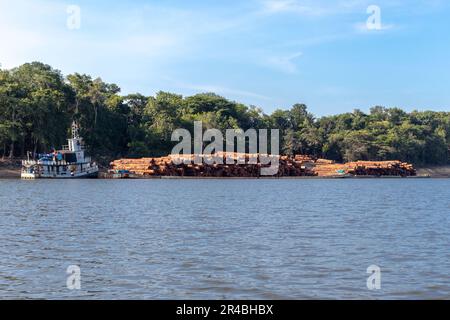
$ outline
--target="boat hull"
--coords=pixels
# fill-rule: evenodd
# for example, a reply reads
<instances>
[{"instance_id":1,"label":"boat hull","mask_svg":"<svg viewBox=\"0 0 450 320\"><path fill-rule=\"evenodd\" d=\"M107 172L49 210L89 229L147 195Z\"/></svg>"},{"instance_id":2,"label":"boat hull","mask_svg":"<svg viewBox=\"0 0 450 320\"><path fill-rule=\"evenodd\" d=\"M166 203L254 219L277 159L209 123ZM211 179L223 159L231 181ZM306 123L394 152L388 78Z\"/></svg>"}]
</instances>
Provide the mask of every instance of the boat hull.
<instances>
[{"instance_id":1,"label":"boat hull","mask_svg":"<svg viewBox=\"0 0 450 320\"><path fill-rule=\"evenodd\" d=\"M41 175L34 173L30 173L24 172L21 174L21 178L25 180L44 179L93 179L98 178L99 173L98 170L97 171L87 172L78 173L73 175L45 175L41 174Z\"/></svg>"}]
</instances>

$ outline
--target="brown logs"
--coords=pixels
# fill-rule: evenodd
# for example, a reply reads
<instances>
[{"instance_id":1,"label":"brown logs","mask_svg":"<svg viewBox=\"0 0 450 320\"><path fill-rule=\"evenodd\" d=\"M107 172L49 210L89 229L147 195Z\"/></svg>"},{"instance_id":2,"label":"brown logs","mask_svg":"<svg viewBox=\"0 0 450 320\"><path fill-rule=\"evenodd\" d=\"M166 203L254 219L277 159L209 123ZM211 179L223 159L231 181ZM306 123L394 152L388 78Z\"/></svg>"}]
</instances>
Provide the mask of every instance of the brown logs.
<instances>
[{"instance_id":1,"label":"brown logs","mask_svg":"<svg viewBox=\"0 0 450 320\"><path fill-rule=\"evenodd\" d=\"M306 155L286 156L271 156L256 154L227 153L222 152L214 155L194 155L170 156L158 158L124 159L116 160L111 163L111 173L124 172L138 176L157 177L162 176L185 177L260 177L262 168L271 166L267 161L271 157L279 162L278 173L274 176L283 177L314 176L329 177L348 175L349 176L416 176L415 168L410 164L399 161L360 161L343 164L337 164L331 160L314 158Z\"/></svg>"},{"instance_id":2,"label":"brown logs","mask_svg":"<svg viewBox=\"0 0 450 320\"><path fill-rule=\"evenodd\" d=\"M358 161L346 164L349 166L348 173L358 176L416 176L416 171L412 164L406 163L399 161L385 161L381 162L363 161Z\"/></svg>"},{"instance_id":3,"label":"brown logs","mask_svg":"<svg viewBox=\"0 0 450 320\"><path fill-rule=\"evenodd\" d=\"M199 177L261 177L261 168L270 167L270 163L266 164L270 157L257 154L251 154L229 153L222 152L212 156L194 155L173 156L160 158L122 159L114 161L110 164L112 173L117 172L127 172L141 176L176 176ZM278 173L274 176L315 176L314 172L304 166L302 161L298 161L291 157L283 156L277 156L271 160L278 160L279 164L278 169ZM202 163L193 163L195 158L200 159ZM221 159L222 164L216 162Z\"/></svg>"},{"instance_id":4,"label":"brown logs","mask_svg":"<svg viewBox=\"0 0 450 320\"><path fill-rule=\"evenodd\" d=\"M317 176L333 176L342 175L365 176L416 176L416 171L413 166L413 165L399 161L363 161L351 162L343 164L335 164L316 161L313 171L319 175Z\"/></svg>"}]
</instances>

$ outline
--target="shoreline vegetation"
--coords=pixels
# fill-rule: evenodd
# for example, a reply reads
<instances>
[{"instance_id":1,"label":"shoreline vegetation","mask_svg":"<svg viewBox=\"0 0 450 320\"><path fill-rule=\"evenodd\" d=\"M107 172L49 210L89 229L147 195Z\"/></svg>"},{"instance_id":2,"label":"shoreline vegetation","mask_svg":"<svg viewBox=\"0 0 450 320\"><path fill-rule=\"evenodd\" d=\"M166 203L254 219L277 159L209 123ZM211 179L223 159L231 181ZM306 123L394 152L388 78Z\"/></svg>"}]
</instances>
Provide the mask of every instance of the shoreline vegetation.
<instances>
[{"instance_id":1,"label":"shoreline vegetation","mask_svg":"<svg viewBox=\"0 0 450 320\"><path fill-rule=\"evenodd\" d=\"M90 155L105 168L112 160L128 158L162 157L170 153L176 142L170 141L174 129L183 128L193 133L194 121L202 121L204 130L214 128L224 132L228 129L278 129L280 133L280 154L290 156L301 154L342 163L358 161L384 161L399 160L412 164L417 168L428 168L422 172L432 175L447 175L446 170L440 171L434 167L450 165L450 112L422 111L406 112L398 107L390 108L379 106L371 108L369 114L357 109L352 112L318 118L309 112L306 105L299 103L290 108L282 107L267 115L261 108L229 100L213 93L202 93L187 97L169 92L159 92L152 96L146 96L139 93L122 95L118 86L84 74L77 73L65 76L60 71L40 62L31 62L12 69L0 69L0 158L25 159L27 152L44 153L64 145L70 133L70 124L74 119L78 122ZM0 169L5 175L15 169Z\"/></svg>"}]
</instances>

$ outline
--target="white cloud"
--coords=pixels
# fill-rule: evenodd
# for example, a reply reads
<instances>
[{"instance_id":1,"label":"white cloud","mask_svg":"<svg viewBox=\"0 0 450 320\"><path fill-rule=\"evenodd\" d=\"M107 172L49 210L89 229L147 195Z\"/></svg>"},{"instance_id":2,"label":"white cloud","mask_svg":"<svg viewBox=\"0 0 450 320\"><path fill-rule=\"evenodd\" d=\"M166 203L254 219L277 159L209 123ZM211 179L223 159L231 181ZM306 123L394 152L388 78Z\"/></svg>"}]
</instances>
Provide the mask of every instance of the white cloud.
<instances>
[{"instance_id":1,"label":"white cloud","mask_svg":"<svg viewBox=\"0 0 450 320\"><path fill-rule=\"evenodd\" d=\"M225 95L233 95L241 97L254 98L265 100L269 100L270 98L266 96L256 93L248 91L240 90L235 89L222 86L212 85L199 85L195 86L191 86L191 90L192 89L205 92L212 92Z\"/></svg>"},{"instance_id":2,"label":"white cloud","mask_svg":"<svg viewBox=\"0 0 450 320\"><path fill-rule=\"evenodd\" d=\"M166 77L165 79L170 82L171 82L174 87L181 89L185 89L203 93L208 93L212 92L221 95L239 97L249 98L253 98L261 100L270 100L270 98L261 94L249 91L241 90L230 88L226 86L210 84L197 84L181 82L180 81L171 79Z\"/></svg>"},{"instance_id":3,"label":"white cloud","mask_svg":"<svg viewBox=\"0 0 450 320\"><path fill-rule=\"evenodd\" d=\"M324 8L308 1L306 2L304 1L300 2L296 0L267 0L262 2L262 13L265 14L291 13L302 15L312 16L321 15L325 13Z\"/></svg>"},{"instance_id":4,"label":"white cloud","mask_svg":"<svg viewBox=\"0 0 450 320\"><path fill-rule=\"evenodd\" d=\"M313 17L327 16L339 14L351 13L364 10L370 2L369 0L342 0L338 1L318 0L261 0L261 12L265 14L278 14L287 13Z\"/></svg>"},{"instance_id":5,"label":"white cloud","mask_svg":"<svg viewBox=\"0 0 450 320\"><path fill-rule=\"evenodd\" d=\"M26 62L37 60L50 64L65 71L76 68L88 71L95 64L98 73L98 67L106 68L105 64L123 65L125 63L145 60L145 64L156 68L176 57L180 57L198 49L198 37L208 32L213 32L231 27L220 22L208 29L205 24L213 19L201 19L198 13L175 8L131 6L125 9L112 6L107 7L104 12L99 13L98 8L88 4L81 6L81 28L77 30L69 30L66 25L68 15L65 4L50 0L27 1L23 0L10 1L0 0L0 38L4 44L0 52L0 63L7 68L14 67Z\"/></svg>"},{"instance_id":6,"label":"white cloud","mask_svg":"<svg viewBox=\"0 0 450 320\"><path fill-rule=\"evenodd\" d=\"M266 59L266 65L269 67L285 73L292 74L297 72L297 66L295 62L295 60L301 56L303 52L299 52L285 56L272 56Z\"/></svg>"},{"instance_id":7,"label":"white cloud","mask_svg":"<svg viewBox=\"0 0 450 320\"><path fill-rule=\"evenodd\" d=\"M48 34L49 30L45 28L45 22L59 7L50 6L33 2L28 3L20 0L13 2L0 0L0 38L3 44L0 53L0 61L2 67L9 68L15 67L28 60L32 52L36 58L40 58L35 50L38 48L44 48L50 44ZM32 23L36 27L29 27Z\"/></svg>"},{"instance_id":8,"label":"white cloud","mask_svg":"<svg viewBox=\"0 0 450 320\"><path fill-rule=\"evenodd\" d=\"M288 13L294 13L302 15L318 15L323 14L323 8L309 4L302 4L295 0L268 0L263 2L263 7L262 12L267 14Z\"/></svg>"}]
</instances>

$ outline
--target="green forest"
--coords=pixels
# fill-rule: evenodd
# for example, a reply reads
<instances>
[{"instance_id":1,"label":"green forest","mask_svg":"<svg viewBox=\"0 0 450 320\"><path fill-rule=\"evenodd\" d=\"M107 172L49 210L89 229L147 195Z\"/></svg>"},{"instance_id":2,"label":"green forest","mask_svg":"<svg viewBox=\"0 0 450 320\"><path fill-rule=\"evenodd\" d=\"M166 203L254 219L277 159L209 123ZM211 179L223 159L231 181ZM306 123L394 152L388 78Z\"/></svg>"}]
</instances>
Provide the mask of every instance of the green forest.
<instances>
[{"instance_id":1,"label":"green forest","mask_svg":"<svg viewBox=\"0 0 450 320\"><path fill-rule=\"evenodd\" d=\"M308 154L338 161L371 160L390 160L397 159L420 165L450 164L450 112L416 111L408 113L397 107L390 108L375 105L367 114L357 109L348 113L317 118L301 103L293 105L290 109L281 108L268 115L256 106L249 106L229 100L213 93L205 93L187 97L173 93L159 92L153 97L140 94L121 95L118 85L106 83L99 78L77 73L66 76L44 63L32 62L10 70L0 69L0 158L24 157L27 151L45 152L65 144L73 118L80 123L82 135L92 155L101 163L105 164L113 158L126 157L160 156L169 154L175 142L171 142L171 135L174 129L180 128L193 129L193 121L202 121L205 129L214 128L225 130L231 128L280 129L282 154Z\"/></svg>"}]
</instances>

